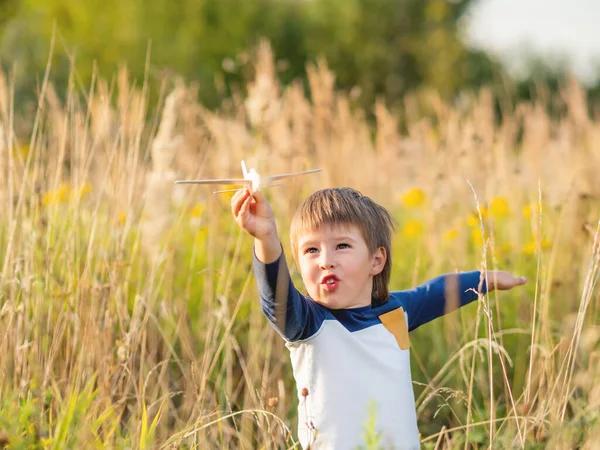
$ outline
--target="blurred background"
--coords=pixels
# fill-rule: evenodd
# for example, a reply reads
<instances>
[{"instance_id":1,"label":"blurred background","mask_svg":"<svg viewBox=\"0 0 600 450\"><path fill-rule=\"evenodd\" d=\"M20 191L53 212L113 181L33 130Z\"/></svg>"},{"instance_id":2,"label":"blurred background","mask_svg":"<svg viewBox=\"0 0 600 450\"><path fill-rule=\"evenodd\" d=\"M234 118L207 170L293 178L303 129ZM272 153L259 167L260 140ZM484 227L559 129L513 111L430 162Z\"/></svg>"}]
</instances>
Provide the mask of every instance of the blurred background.
<instances>
[{"instance_id":1,"label":"blurred background","mask_svg":"<svg viewBox=\"0 0 600 450\"><path fill-rule=\"evenodd\" d=\"M255 0L185 0L175 4L166 0L88 0L76 3L66 0L2 0L0 14L0 58L5 69L15 69L17 93L24 95L33 93L46 66L52 33L56 29L52 75L55 83L67 84L71 62L77 66L76 82L86 86L95 71L102 77L111 77L119 65L125 65L137 81L162 79L167 74L177 74L200 84L199 96L204 104L215 108L224 96L239 88L249 75L250 52L262 36L271 42L277 63L278 78L284 83L306 77L305 64L324 56L335 75L335 87L353 93L353 98L365 106L381 95L389 105L398 104L407 92L428 88L436 90L448 98L463 90L491 84L498 94L527 98L531 97L533 83L546 83L554 90L567 73L573 73L584 83L590 95L597 97L599 92L598 65L600 45L593 32L600 17L600 6L592 0L575 0L567 6L559 0L427 0Z\"/></svg>"},{"instance_id":2,"label":"blurred background","mask_svg":"<svg viewBox=\"0 0 600 450\"><path fill-rule=\"evenodd\" d=\"M211 187L173 185L176 179L238 176L242 159L265 175L322 167L322 173L287 180L266 193L274 209L284 247L289 249L288 224L300 201L318 188L345 185L357 188L388 208L397 220L391 289L408 289L442 273L478 269L504 269L530 279L524 287L494 294L411 332L411 366L421 440L425 449L510 448L594 450L600 441L600 176L600 39L596 39L600 2L587 0L107 0L0 0L0 449L84 448L141 449L296 449L297 396L286 347L262 314L252 272L252 244L231 219L229 194L213 195ZM365 429L365 448L378 449L376 429ZM293 264L289 264L297 287L303 286Z\"/></svg>"}]
</instances>

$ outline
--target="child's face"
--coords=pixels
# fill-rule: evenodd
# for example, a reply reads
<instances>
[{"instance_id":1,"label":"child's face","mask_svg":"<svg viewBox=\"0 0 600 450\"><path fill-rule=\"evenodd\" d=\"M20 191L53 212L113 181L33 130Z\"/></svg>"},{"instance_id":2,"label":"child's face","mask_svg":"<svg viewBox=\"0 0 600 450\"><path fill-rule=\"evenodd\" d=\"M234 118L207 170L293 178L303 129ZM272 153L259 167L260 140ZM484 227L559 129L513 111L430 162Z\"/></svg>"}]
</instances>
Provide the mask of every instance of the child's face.
<instances>
[{"instance_id":1,"label":"child's face","mask_svg":"<svg viewBox=\"0 0 600 450\"><path fill-rule=\"evenodd\" d=\"M355 225L337 226L326 225L321 228L301 234L298 238L298 260L302 278L311 298L320 304L331 309L343 309L371 305L373 277L382 271L386 260L385 249L379 248L371 255L359 229Z\"/></svg>"}]
</instances>

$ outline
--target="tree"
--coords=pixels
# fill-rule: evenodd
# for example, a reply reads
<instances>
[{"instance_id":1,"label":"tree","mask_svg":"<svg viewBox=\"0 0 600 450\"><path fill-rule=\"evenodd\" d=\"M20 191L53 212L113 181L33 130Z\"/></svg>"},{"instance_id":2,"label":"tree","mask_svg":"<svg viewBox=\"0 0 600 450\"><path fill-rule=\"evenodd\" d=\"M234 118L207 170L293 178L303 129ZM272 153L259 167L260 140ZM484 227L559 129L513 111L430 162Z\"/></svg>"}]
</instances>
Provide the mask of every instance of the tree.
<instances>
[{"instance_id":1,"label":"tree","mask_svg":"<svg viewBox=\"0 0 600 450\"><path fill-rule=\"evenodd\" d=\"M34 86L45 66L52 32L56 23L59 38L56 45L54 80L66 82L70 57L74 56L79 78L85 85L90 81L95 65L102 76L110 77L118 65L126 64L131 74L139 81L145 76L147 49L151 49L151 76L167 70L200 82L202 100L210 106L217 106L222 92L216 90L214 77L223 77L226 86L235 86L246 78L247 52L254 48L260 38L265 37L272 42L276 57L282 60L280 75L284 83L305 75L305 64L323 54L336 75L337 88L345 89L360 88L362 105L372 104L379 95L391 102L401 99L405 92L423 87L434 88L448 98L464 87L488 83L498 67L484 53L471 51L460 39L460 21L474 0L254 0L183 0L176 2L165 0L88 0L76 2L69 0L24 0L4 26L0 43L0 57L5 68L17 61L22 70L17 91L35 92Z\"/></svg>"}]
</instances>

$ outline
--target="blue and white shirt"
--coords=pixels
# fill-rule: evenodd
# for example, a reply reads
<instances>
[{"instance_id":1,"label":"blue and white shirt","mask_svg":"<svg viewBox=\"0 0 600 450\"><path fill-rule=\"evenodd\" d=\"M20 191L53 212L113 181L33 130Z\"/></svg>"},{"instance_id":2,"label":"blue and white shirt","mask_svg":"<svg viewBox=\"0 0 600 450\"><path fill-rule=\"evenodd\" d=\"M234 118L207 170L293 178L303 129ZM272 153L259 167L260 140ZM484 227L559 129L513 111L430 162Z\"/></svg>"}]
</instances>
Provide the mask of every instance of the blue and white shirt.
<instances>
[{"instance_id":1,"label":"blue and white shirt","mask_svg":"<svg viewBox=\"0 0 600 450\"><path fill-rule=\"evenodd\" d=\"M420 445L411 375L408 332L448 312L478 299L478 286L482 284L482 294L487 291L479 271L457 274L443 275L411 290L391 292L389 300L378 306L368 306L350 309L330 310L302 294L293 286L283 252L278 260L267 265L254 258L254 268L264 314L286 342L290 355L297 387L298 405L298 437L303 448L351 450L364 445L364 433L370 414L374 415L382 449L418 449Z\"/></svg>"}]
</instances>

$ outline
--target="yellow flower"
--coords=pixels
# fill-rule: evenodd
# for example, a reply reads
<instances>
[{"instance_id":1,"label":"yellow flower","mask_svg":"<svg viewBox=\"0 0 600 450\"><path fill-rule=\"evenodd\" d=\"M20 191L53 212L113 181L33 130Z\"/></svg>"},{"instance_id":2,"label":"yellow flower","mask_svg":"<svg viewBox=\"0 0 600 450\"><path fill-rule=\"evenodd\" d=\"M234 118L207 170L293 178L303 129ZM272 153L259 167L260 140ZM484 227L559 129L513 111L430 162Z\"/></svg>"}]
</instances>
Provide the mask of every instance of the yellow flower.
<instances>
[{"instance_id":1,"label":"yellow flower","mask_svg":"<svg viewBox=\"0 0 600 450\"><path fill-rule=\"evenodd\" d=\"M525 255L529 255L530 256L535 255L538 247L538 243L536 240L532 239L523 246L522 251ZM551 248L552 244L547 238L542 238L541 242L539 242L540 248L544 250Z\"/></svg>"},{"instance_id":2,"label":"yellow flower","mask_svg":"<svg viewBox=\"0 0 600 450\"><path fill-rule=\"evenodd\" d=\"M527 218L527 219L531 218L534 213L538 217L540 213L540 205L538 204L528 204L524 206L523 205L522 212L523 217Z\"/></svg>"},{"instance_id":3,"label":"yellow flower","mask_svg":"<svg viewBox=\"0 0 600 450\"><path fill-rule=\"evenodd\" d=\"M28 144L26 144L15 148L14 150L14 154L16 155L20 154L23 158L27 158L28 154L29 154L30 148Z\"/></svg>"},{"instance_id":4,"label":"yellow flower","mask_svg":"<svg viewBox=\"0 0 600 450\"><path fill-rule=\"evenodd\" d=\"M420 236L423 232L424 228L423 223L415 219L409 219L406 223L403 229L402 233L404 237L411 238L415 238Z\"/></svg>"},{"instance_id":5,"label":"yellow flower","mask_svg":"<svg viewBox=\"0 0 600 450\"><path fill-rule=\"evenodd\" d=\"M523 254L531 256L536 254L537 248L537 243L533 240L531 240L524 245L522 249Z\"/></svg>"},{"instance_id":6,"label":"yellow flower","mask_svg":"<svg viewBox=\"0 0 600 450\"><path fill-rule=\"evenodd\" d=\"M426 194L422 189L418 188L412 188L407 191L401 196L401 202L405 207L410 208L416 208L421 206L425 203L426 199Z\"/></svg>"},{"instance_id":7,"label":"yellow flower","mask_svg":"<svg viewBox=\"0 0 600 450\"><path fill-rule=\"evenodd\" d=\"M195 233L195 238L196 244L204 244L206 241L208 237L208 227L206 226L202 226L204 227L199 228L196 234Z\"/></svg>"},{"instance_id":8,"label":"yellow flower","mask_svg":"<svg viewBox=\"0 0 600 450\"><path fill-rule=\"evenodd\" d=\"M475 210L475 211L467 216L466 221L467 225L472 228L479 227L480 224L479 213L481 213L481 218L484 219L486 218L488 212L487 208L482 206L481 208L480 206L480 211Z\"/></svg>"},{"instance_id":9,"label":"yellow flower","mask_svg":"<svg viewBox=\"0 0 600 450\"><path fill-rule=\"evenodd\" d=\"M79 190L78 194L79 198L83 198L86 194L90 192L92 188L90 184L88 183L84 183L79 189Z\"/></svg>"},{"instance_id":10,"label":"yellow flower","mask_svg":"<svg viewBox=\"0 0 600 450\"><path fill-rule=\"evenodd\" d=\"M119 211L117 215L117 221L119 225L124 225L126 222L127 218L127 214L123 211Z\"/></svg>"},{"instance_id":11,"label":"yellow flower","mask_svg":"<svg viewBox=\"0 0 600 450\"><path fill-rule=\"evenodd\" d=\"M191 211L190 215L194 218L201 218L204 213L206 209L206 204L204 203L197 203Z\"/></svg>"},{"instance_id":12,"label":"yellow flower","mask_svg":"<svg viewBox=\"0 0 600 450\"><path fill-rule=\"evenodd\" d=\"M71 184L63 184L56 189L52 191L50 191L43 195L42 200L42 205L45 206L54 205L67 202L69 200L71 193Z\"/></svg>"},{"instance_id":13,"label":"yellow flower","mask_svg":"<svg viewBox=\"0 0 600 450\"><path fill-rule=\"evenodd\" d=\"M222 192L218 194L218 198L222 205L228 205L231 199L237 190L240 190L243 186L231 184L227 185L221 186L216 187L218 191L228 191L226 192Z\"/></svg>"},{"instance_id":14,"label":"yellow flower","mask_svg":"<svg viewBox=\"0 0 600 450\"><path fill-rule=\"evenodd\" d=\"M55 205L68 202L77 199L83 198L92 189L90 183L86 183L74 190L71 184L62 184L56 189L45 193L42 198L42 205L45 206Z\"/></svg>"},{"instance_id":15,"label":"yellow flower","mask_svg":"<svg viewBox=\"0 0 600 450\"><path fill-rule=\"evenodd\" d=\"M467 217L466 222L469 227L474 228L478 227L479 225L479 217L473 214L469 214Z\"/></svg>"},{"instance_id":16,"label":"yellow flower","mask_svg":"<svg viewBox=\"0 0 600 450\"><path fill-rule=\"evenodd\" d=\"M508 202L506 198L502 197L495 197L491 202L489 209L491 216L495 218L505 217L510 214L510 210Z\"/></svg>"},{"instance_id":17,"label":"yellow flower","mask_svg":"<svg viewBox=\"0 0 600 450\"><path fill-rule=\"evenodd\" d=\"M453 229L446 230L443 235L443 240L447 242L457 239L459 234L457 229L455 228L451 228Z\"/></svg>"},{"instance_id":18,"label":"yellow flower","mask_svg":"<svg viewBox=\"0 0 600 450\"><path fill-rule=\"evenodd\" d=\"M484 242L485 234L483 237L481 230L478 228L471 230L471 240L475 245L480 247L483 246Z\"/></svg>"}]
</instances>

